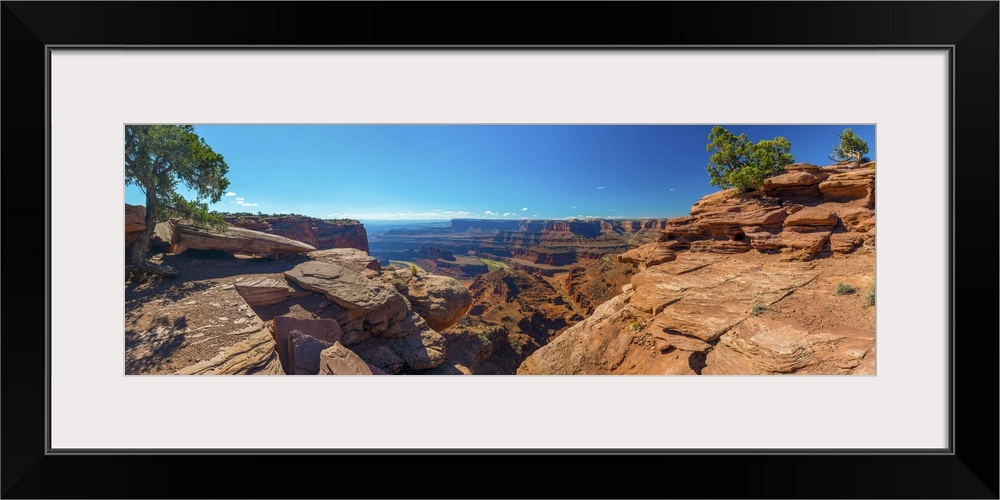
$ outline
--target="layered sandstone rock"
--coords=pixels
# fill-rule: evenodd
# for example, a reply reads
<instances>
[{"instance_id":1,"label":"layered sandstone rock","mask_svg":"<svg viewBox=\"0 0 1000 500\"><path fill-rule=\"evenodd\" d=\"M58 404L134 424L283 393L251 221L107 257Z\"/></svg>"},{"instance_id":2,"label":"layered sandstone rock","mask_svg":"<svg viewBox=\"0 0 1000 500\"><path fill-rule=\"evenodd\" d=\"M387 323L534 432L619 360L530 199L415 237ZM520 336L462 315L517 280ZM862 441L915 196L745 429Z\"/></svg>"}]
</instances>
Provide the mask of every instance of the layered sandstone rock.
<instances>
[{"instance_id":1,"label":"layered sandstone rock","mask_svg":"<svg viewBox=\"0 0 1000 500\"><path fill-rule=\"evenodd\" d=\"M249 374L272 375L285 373L278 358L274 343L269 333L264 329L262 325L258 325L243 341L223 349L215 357L182 368L174 373L181 375L238 375Z\"/></svg>"},{"instance_id":2,"label":"layered sandstone rock","mask_svg":"<svg viewBox=\"0 0 1000 500\"><path fill-rule=\"evenodd\" d=\"M703 374L832 374L873 373L874 332L845 326L812 331L802 325L787 321L751 317L746 319L722 336L717 346L708 353Z\"/></svg>"},{"instance_id":3,"label":"layered sandstone rock","mask_svg":"<svg viewBox=\"0 0 1000 500\"><path fill-rule=\"evenodd\" d=\"M288 281L262 277L248 277L235 282L234 286L242 298L252 307L266 306L282 302L290 298L303 296L310 293L289 285Z\"/></svg>"},{"instance_id":4,"label":"layered sandstone rock","mask_svg":"<svg viewBox=\"0 0 1000 500\"><path fill-rule=\"evenodd\" d=\"M444 339L416 312L409 300L397 291L392 284L366 277L345 267L329 262L307 261L284 273L285 277L301 287L321 294L333 304L323 310L341 327L342 335L338 340L349 347L368 363L387 373L397 373L404 369L419 371L436 367L443 362L446 351ZM451 310L447 304L437 303L440 307Z\"/></svg>"},{"instance_id":5,"label":"layered sandstone rock","mask_svg":"<svg viewBox=\"0 0 1000 500\"><path fill-rule=\"evenodd\" d=\"M200 228L184 222L176 222L175 226L179 243L188 249L211 250L217 250L248 255L282 255L306 253L316 249L310 245L279 236L236 227L229 227L223 232L208 228Z\"/></svg>"},{"instance_id":6,"label":"layered sandstone rock","mask_svg":"<svg viewBox=\"0 0 1000 500\"><path fill-rule=\"evenodd\" d=\"M593 314L532 353L518 369L518 374L682 374L744 374L771 373L874 374L874 309L859 299L836 294L837 283L869 283L874 273L874 171L846 165L827 167L799 164L787 166L783 174L768 179L761 191L741 194L733 190L712 193L695 203L689 215L668 220L659 240L618 255L618 261L635 265L639 269L623 292L595 309Z\"/></svg>"}]
</instances>

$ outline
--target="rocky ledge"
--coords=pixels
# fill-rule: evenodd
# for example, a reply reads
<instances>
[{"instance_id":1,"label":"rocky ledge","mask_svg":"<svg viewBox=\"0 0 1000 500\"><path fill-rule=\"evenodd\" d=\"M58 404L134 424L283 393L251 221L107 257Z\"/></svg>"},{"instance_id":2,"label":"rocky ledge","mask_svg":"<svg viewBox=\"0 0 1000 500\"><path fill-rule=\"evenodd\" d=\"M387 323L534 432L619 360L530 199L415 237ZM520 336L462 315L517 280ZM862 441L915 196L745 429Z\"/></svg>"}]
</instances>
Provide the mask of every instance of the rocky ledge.
<instances>
[{"instance_id":1,"label":"rocky ledge","mask_svg":"<svg viewBox=\"0 0 1000 500\"><path fill-rule=\"evenodd\" d=\"M526 358L517 374L874 374L874 246L875 226L874 169L870 166L793 164L778 176L768 179L761 191L741 194L731 189L706 196L693 205L690 215L668 220L659 240L621 254L618 261L637 266L639 270L617 296L596 308L591 316L573 326Z\"/></svg>"}]
</instances>

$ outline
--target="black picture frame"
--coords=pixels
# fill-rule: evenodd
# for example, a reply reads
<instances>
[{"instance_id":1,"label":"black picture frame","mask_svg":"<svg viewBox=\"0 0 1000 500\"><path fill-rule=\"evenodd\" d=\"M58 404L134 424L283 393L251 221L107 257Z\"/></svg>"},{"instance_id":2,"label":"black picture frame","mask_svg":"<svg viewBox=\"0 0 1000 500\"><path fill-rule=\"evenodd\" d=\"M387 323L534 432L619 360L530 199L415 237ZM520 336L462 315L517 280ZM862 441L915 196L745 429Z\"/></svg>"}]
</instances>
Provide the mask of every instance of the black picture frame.
<instances>
[{"instance_id":1,"label":"black picture frame","mask_svg":"<svg viewBox=\"0 0 1000 500\"><path fill-rule=\"evenodd\" d=\"M995 271L995 234L981 219L996 220L998 184L999 2L737 2L495 3L151 2L2 2L3 134L2 164L6 174L8 244L2 248L8 264L35 270L48 269L48 207L42 186L47 186L47 47L176 46L251 47L355 46L560 47L702 47L735 46L816 48L825 47L951 47L953 110L952 227L952 445L950 453L922 454L702 454L666 455L505 454L486 462L479 454L361 455L149 454L55 455L47 453L46 339L48 279L18 277L17 293L4 294L6 334L2 338L2 494L4 498L67 497L187 498L191 497L294 498L308 496L369 497L505 497L916 498L998 498L997 329ZM357 470L375 470L386 475L386 480L372 485L359 480ZM558 473L557 462L579 472L568 478ZM543 490L529 489L528 477L544 485ZM294 417L273 426L297 425Z\"/></svg>"}]
</instances>

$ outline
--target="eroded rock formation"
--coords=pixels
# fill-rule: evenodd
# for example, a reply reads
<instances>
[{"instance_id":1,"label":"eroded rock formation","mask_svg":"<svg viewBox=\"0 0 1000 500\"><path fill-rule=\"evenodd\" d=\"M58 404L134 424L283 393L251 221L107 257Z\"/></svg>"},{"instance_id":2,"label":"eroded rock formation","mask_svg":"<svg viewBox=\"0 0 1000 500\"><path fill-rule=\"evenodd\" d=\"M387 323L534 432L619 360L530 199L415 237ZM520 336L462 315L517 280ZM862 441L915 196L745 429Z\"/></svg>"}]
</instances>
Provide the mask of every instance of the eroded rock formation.
<instances>
[{"instance_id":1,"label":"eroded rock formation","mask_svg":"<svg viewBox=\"0 0 1000 500\"><path fill-rule=\"evenodd\" d=\"M874 374L874 309L858 295L838 292L845 283L860 291L874 284L874 171L868 166L838 165L827 167L799 164L788 166L783 174L768 179L761 191L741 194L731 189L706 196L693 205L690 215L668 220L660 240L620 254L619 261L635 265L639 270L617 296L596 308L590 317L574 325L526 358L517 374L774 374L781 373Z\"/></svg>"}]
</instances>

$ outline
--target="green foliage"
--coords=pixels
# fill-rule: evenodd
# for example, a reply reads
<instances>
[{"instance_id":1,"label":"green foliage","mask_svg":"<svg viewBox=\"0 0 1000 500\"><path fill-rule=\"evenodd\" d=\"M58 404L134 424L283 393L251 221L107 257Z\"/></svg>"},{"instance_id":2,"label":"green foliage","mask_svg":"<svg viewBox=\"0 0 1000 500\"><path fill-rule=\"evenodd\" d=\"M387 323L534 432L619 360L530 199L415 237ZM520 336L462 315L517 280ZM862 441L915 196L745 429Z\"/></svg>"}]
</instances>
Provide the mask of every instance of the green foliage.
<instances>
[{"instance_id":1,"label":"green foliage","mask_svg":"<svg viewBox=\"0 0 1000 500\"><path fill-rule=\"evenodd\" d=\"M710 185L725 188L737 187L744 192L757 190L762 187L764 179L773 175L784 166L793 162L794 158L790 153L790 142L785 138L780 136L770 140L762 140L754 144L743 134L737 136L720 126L714 126L708 137L709 141L705 150L713 153L709 159L709 165L705 168L710 176Z\"/></svg>"},{"instance_id":2,"label":"green foliage","mask_svg":"<svg viewBox=\"0 0 1000 500\"><path fill-rule=\"evenodd\" d=\"M848 161L853 161L861 164L869 159L863 156L869 152L869 148L868 144L853 132L851 128L846 128L839 136L840 143L833 147L829 156L831 160L839 162Z\"/></svg>"},{"instance_id":3,"label":"green foliage","mask_svg":"<svg viewBox=\"0 0 1000 500\"><path fill-rule=\"evenodd\" d=\"M636 331L637 332L642 330L643 328L643 323L638 320L632 320L629 325L629 327L632 331Z\"/></svg>"},{"instance_id":4,"label":"green foliage","mask_svg":"<svg viewBox=\"0 0 1000 500\"><path fill-rule=\"evenodd\" d=\"M876 293L874 281L868 288L865 294L864 299L864 306L875 306L875 297Z\"/></svg>"},{"instance_id":5,"label":"green foliage","mask_svg":"<svg viewBox=\"0 0 1000 500\"><path fill-rule=\"evenodd\" d=\"M501 269L510 269L510 266L508 264L498 261L484 258L480 258L480 261L484 263L487 267L489 271L495 271Z\"/></svg>"},{"instance_id":6,"label":"green foliage","mask_svg":"<svg viewBox=\"0 0 1000 500\"><path fill-rule=\"evenodd\" d=\"M194 223L224 228L225 224L219 215L208 211L207 202L215 203L220 200L229 184L227 177L228 167L221 154L214 152L206 142L193 131L193 126L145 125L130 125L125 127L125 185L136 185L147 197L147 212L153 210L156 222L177 216L191 219ZM195 193L195 200L188 200L176 192L182 183Z\"/></svg>"},{"instance_id":7,"label":"green foliage","mask_svg":"<svg viewBox=\"0 0 1000 500\"><path fill-rule=\"evenodd\" d=\"M842 282L838 282L836 289L836 294L841 295L852 294L856 292L856 289L852 285Z\"/></svg>"},{"instance_id":8,"label":"green foliage","mask_svg":"<svg viewBox=\"0 0 1000 500\"><path fill-rule=\"evenodd\" d=\"M418 268L415 264L411 264L410 269L411 273L415 278L418 274Z\"/></svg>"},{"instance_id":9,"label":"green foliage","mask_svg":"<svg viewBox=\"0 0 1000 500\"><path fill-rule=\"evenodd\" d=\"M756 300L753 304L749 313L753 316L759 316L765 309L766 311L766 306L762 303Z\"/></svg>"}]
</instances>

